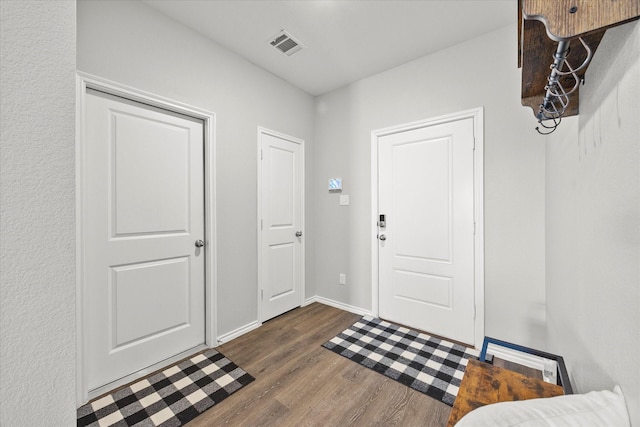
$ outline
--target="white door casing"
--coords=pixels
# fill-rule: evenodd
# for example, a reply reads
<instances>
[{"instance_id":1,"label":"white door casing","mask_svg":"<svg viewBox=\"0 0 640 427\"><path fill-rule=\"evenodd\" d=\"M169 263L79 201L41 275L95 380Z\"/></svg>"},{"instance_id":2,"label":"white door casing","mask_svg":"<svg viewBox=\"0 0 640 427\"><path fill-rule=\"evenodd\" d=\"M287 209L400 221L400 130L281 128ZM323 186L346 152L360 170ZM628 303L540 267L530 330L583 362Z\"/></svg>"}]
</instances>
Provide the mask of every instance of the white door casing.
<instances>
[{"instance_id":1,"label":"white door casing","mask_svg":"<svg viewBox=\"0 0 640 427\"><path fill-rule=\"evenodd\" d=\"M259 127L258 132L259 149L258 186L259 281L258 286L259 312L258 317L261 323L303 304L304 295L304 141Z\"/></svg>"},{"instance_id":2,"label":"white door casing","mask_svg":"<svg viewBox=\"0 0 640 427\"><path fill-rule=\"evenodd\" d=\"M373 132L377 190L375 196L374 231L381 239L375 239L374 262L374 306L380 317L472 345L480 345L484 334L482 311L477 307L483 304L482 256L481 217L478 213L481 209L481 167L482 157L478 157L477 121L482 111L474 111ZM386 227L377 227L378 214L385 214Z\"/></svg>"},{"instance_id":3,"label":"white door casing","mask_svg":"<svg viewBox=\"0 0 640 427\"><path fill-rule=\"evenodd\" d=\"M105 385L114 386L137 377L205 344L215 346L215 317L212 311L215 295L214 276L215 241L211 233L215 227L213 163L215 118L212 114L79 72L78 87L78 278L79 302L78 343L79 361L78 404L83 403ZM203 240L207 245L197 249L195 240Z\"/></svg>"}]
</instances>

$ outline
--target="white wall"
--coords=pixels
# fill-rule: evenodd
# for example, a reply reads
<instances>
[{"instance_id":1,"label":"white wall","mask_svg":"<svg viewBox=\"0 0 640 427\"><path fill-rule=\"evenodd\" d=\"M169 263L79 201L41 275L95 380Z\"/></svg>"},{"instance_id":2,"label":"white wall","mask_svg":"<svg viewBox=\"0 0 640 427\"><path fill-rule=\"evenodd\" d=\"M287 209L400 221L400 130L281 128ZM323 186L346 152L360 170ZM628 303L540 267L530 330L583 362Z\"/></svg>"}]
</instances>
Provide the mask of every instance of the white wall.
<instances>
[{"instance_id":1,"label":"white wall","mask_svg":"<svg viewBox=\"0 0 640 427\"><path fill-rule=\"evenodd\" d=\"M262 126L304 139L306 144L307 191L312 191L313 115L313 98L309 95L145 5L134 1L78 1L78 69L105 78L195 106L215 112L217 121L217 167L218 311L218 334L222 335L257 320L257 126ZM313 245L307 245L307 282L313 295ZM308 202L306 210L307 241L313 238L313 220L312 197L307 197Z\"/></svg>"},{"instance_id":2,"label":"white wall","mask_svg":"<svg viewBox=\"0 0 640 427\"><path fill-rule=\"evenodd\" d=\"M574 385L581 392L604 388L611 389L614 384L621 384L631 413L633 425L640 425L640 301L640 23L634 22L607 31L587 72L586 83L580 90L580 116L565 120L547 142L546 203L546 224L548 348L564 356Z\"/></svg>"},{"instance_id":3,"label":"white wall","mask_svg":"<svg viewBox=\"0 0 640 427\"><path fill-rule=\"evenodd\" d=\"M75 156L75 1L1 1L1 60L1 165L0 170L1 240L2 252L0 268L0 426L75 425Z\"/></svg>"},{"instance_id":4,"label":"white wall","mask_svg":"<svg viewBox=\"0 0 640 427\"><path fill-rule=\"evenodd\" d=\"M485 35L358 82L318 98L317 102L315 147L316 235L316 266L315 285L320 296L371 310L371 182L371 130L483 106L485 110L485 240L486 334L536 347L544 344L544 139L535 132L536 121L530 109L520 106L520 73L517 67L517 31L515 25ZM351 195L351 206L338 206L338 196L327 192L327 179L343 176L343 194ZM338 285L338 273L347 273L348 286Z\"/></svg>"}]
</instances>

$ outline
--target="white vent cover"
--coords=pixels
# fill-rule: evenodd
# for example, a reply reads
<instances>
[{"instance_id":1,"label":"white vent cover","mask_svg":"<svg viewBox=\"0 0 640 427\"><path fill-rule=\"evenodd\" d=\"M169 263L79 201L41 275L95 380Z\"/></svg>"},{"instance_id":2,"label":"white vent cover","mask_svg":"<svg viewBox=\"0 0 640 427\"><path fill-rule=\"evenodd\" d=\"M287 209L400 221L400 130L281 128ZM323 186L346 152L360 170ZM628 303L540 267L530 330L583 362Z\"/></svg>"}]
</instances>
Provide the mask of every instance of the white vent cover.
<instances>
[{"instance_id":1,"label":"white vent cover","mask_svg":"<svg viewBox=\"0 0 640 427\"><path fill-rule=\"evenodd\" d=\"M269 44L281 52L288 56L291 56L296 53L305 48L305 46L301 43L292 37L289 33L283 30L277 34L269 40Z\"/></svg>"}]
</instances>

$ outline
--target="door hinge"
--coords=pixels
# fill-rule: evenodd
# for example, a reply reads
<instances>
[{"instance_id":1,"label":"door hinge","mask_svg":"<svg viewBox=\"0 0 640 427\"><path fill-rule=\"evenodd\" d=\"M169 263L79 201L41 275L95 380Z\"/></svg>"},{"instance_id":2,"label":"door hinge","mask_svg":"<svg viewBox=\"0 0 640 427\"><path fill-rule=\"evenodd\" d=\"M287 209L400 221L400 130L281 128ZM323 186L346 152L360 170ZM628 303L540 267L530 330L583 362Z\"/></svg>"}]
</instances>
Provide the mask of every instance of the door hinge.
<instances>
[{"instance_id":1,"label":"door hinge","mask_svg":"<svg viewBox=\"0 0 640 427\"><path fill-rule=\"evenodd\" d=\"M263 229L263 221L261 218L260 223L260 228L262 232Z\"/></svg>"},{"instance_id":2,"label":"door hinge","mask_svg":"<svg viewBox=\"0 0 640 427\"><path fill-rule=\"evenodd\" d=\"M476 139L477 138L473 137L473 149L475 152L476 148Z\"/></svg>"},{"instance_id":3,"label":"door hinge","mask_svg":"<svg viewBox=\"0 0 640 427\"><path fill-rule=\"evenodd\" d=\"M474 220L473 225L473 235L476 235L476 223Z\"/></svg>"},{"instance_id":4,"label":"door hinge","mask_svg":"<svg viewBox=\"0 0 640 427\"><path fill-rule=\"evenodd\" d=\"M260 159L263 160L263 151L261 148L260 153Z\"/></svg>"},{"instance_id":5,"label":"door hinge","mask_svg":"<svg viewBox=\"0 0 640 427\"><path fill-rule=\"evenodd\" d=\"M261 301L264 301L264 290L261 290Z\"/></svg>"}]
</instances>

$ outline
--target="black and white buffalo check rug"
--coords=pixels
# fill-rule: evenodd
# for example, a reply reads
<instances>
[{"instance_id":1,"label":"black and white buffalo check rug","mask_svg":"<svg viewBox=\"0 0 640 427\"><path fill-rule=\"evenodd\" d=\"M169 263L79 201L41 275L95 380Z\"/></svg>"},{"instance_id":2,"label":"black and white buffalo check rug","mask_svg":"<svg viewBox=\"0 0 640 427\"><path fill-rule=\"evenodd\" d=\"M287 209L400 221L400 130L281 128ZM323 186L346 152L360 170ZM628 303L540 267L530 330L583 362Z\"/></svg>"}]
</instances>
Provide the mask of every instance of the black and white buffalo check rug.
<instances>
[{"instance_id":1,"label":"black and white buffalo check rug","mask_svg":"<svg viewBox=\"0 0 640 427\"><path fill-rule=\"evenodd\" d=\"M478 358L478 351L402 327L390 323L370 316L365 316L322 346L332 351L425 394L452 406L457 394L469 358Z\"/></svg>"},{"instance_id":2,"label":"black and white buffalo check rug","mask_svg":"<svg viewBox=\"0 0 640 427\"><path fill-rule=\"evenodd\" d=\"M252 381L253 377L215 350L209 349L202 353L134 383L127 387L82 406L77 411L77 426L133 426L148 427L157 426L168 427L181 426Z\"/></svg>"}]
</instances>

